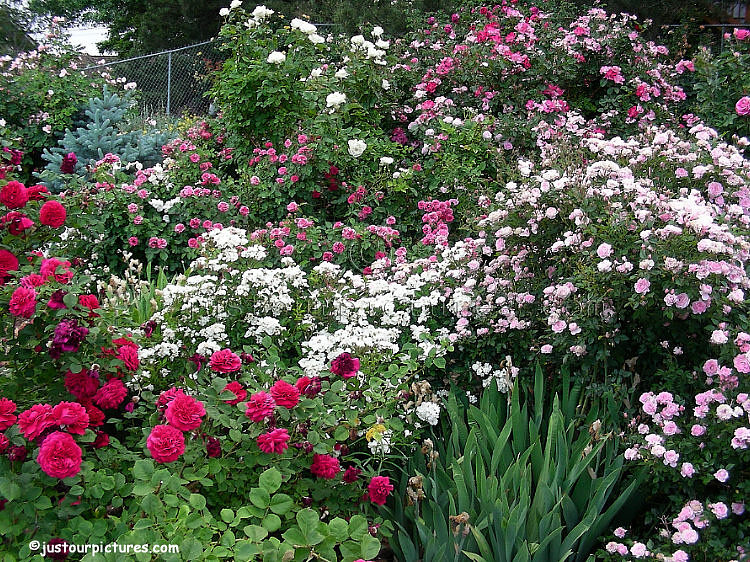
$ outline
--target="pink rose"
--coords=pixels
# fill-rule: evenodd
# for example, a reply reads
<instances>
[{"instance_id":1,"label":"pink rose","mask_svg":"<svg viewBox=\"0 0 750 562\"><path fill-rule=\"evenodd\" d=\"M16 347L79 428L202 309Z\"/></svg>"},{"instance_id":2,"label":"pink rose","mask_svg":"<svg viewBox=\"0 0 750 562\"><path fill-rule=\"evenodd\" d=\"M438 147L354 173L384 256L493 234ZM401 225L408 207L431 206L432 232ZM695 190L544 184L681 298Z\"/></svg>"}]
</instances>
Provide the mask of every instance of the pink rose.
<instances>
[{"instance_id":1,"label":"pink rose","mask_svg":"<svg viewBox=\"0 0 750 562\"><path fill-rule=\"evenodd\" d=\"M82 451L69 434L57 431L52 433L44 439L40 448L37 461L43 471L48 475L52 477L61 479L74 476L80 472L82 457Z\"/></svg>"},{"instance_id":2,"label":"pink rose","mask_svg":"<svg viewBox=\"0 0 750 562\"><path fill-rule=\"evenodd\" d=\"M257 441L260 450L266 453L282 454L288 447L289 435L287 430L282 428L278 428L258 436Z\"/></svg>"},{"instance_id":3,"label":"pink rose","mask_svg":"<svg viewBox=\"0 0 750 562\"><path fill-rule=\"evenodd\" d=\"M745 116L750 115L750 96L744 96L738 100L735 106L736 112L739 116Z\"/></svg>"},{"instance_id":4,"label":"pink rose","mask_svg":"<svg viewBox=\"0 0 750 562\"><path fill-rule=\"evenodd\" d=\"M241 368L242 363L240 357L235 354L228 348L213 353L210 359L209 365L212 370L223 373L229 373L237 371Z\"/></svg>"},{"instance_id":5,"label":"pink rose","mask_svg":"<svg viewBox=\"0 0 750 562\"><path fill-rule=\"evenodd\" d=\"M185 451L185 444L183 432L173 427L166 425L155 425L147 439L147 447L156 462L163 463L172 462L178 459Z\"/></svg>"},{"instance_id":6,"label":"pink rose","mask_svg":"<svg viewBox=\"0 0 750 562\"><path fill-rule=\"evenodd\" d=\"M169 403L166 409L165 416L170 425L182 431L190 431L199 427L202 422L202 417L206 415L205 408L201 402L179 391L175 397Z\"/></svg>"}]
</instances>

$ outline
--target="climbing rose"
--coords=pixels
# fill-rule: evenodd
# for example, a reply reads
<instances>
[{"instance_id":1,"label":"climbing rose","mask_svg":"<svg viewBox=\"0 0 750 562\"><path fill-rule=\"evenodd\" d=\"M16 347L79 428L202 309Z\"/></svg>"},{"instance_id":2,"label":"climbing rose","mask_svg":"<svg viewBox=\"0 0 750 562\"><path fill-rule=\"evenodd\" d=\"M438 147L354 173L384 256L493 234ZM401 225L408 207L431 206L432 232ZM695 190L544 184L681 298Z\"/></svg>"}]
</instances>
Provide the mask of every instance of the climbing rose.
<instances>
[{"instance_id":1,"label":"climbing rose","mask_svg":"<svg viewBox=\"0 0 750 562\"><path fill-rule=\"evenodd\" d=\"M310 468L312 473L320 478L331 479L335 478L340 470L339 460L331 455L314 454L313 462Z\"/></svg>"},{"instance_id":2,"label":"climbing rose","mask_svg":"<svg viewBox=\"0 0 750 562\"><path fill-rule=\"evenodd\" d=\"M68 370L65 375L65 386L67 390L79 400L90 400L95 394L99 387L99 379L89 374L88 369L82 369L78 374Z\"/></svg>"},{"instance_id":3,"label":"climbing rose","mask_svg":"<svg viewBox=\"0 0 750 562\"><path fill-rule=\"evenodd\" d=\"M209 365L212 370L223 373L229 373L234 372L240 369L242 363L240 358L229 349L222 349L224 350L217 351L212 354Z\"/></svg>"},{"instance_id":4,"label":"climbing rose","mask_svg":"<svg viewBox=\"0 0 750 562\"><path fill-rule=\"evenodd\" d=\"M59 228L65 223L66 217L66 209L62 204L55 200L51 200L44 203L41 208L39 214L39 219L41 224L55 228Z\"/></svg>"},{"instance_id":5,"label":"climbing rose","mask_svg":"<svg viewBox=\"0 0 750 562\"><path fill-rule=\"evenodd\" d=\"M270 394L261 391L252 395L246 404L246 410L245 414L252 422L259 422L271 415L274 409L275 405L273 398Z\"/></svg>"},{"instance_id":6,"label":"climbing rose","mask_svg":"<svg viewBox=\"0 0 750 562\"><path fill-rule=\"evenodd\" d=\"M170 425L182 431L190 431L199 427L202 422L202 417L206 415L205 409L202 403L180 391L169 403L166 409L165 416Z\"/></svg>"},{"instance_id":7,"label":"climbing rose","mask_svg":"<svg viewBox=\"0 0 750 562\"><path fill-rule=\"evenodd\" d=\"M103 408L117 408L125 398L127 394L127 390L121 380L116 378L111 379L97 391L94 397L94 403Z\"/></svg>"},{"instance_id":8,"label":"climbing rose","mask_svg":"<svg viewBox=\"0 0 750 562\"><path fill-rule=\"evenodd\" d=\"M48 475L52 477L61 479L77 475L80 471L82 459L82 452L80 448L69 434L60 431L56 431L47 436L42 443L38 454L37 461L43 471Z\"/></svg>"},{"instance_id":9,"label":"climbing rose","mask_svg":"<svg viewBox=\"0 0 750 562\"><path fill-rule=\"evenodd\" d=\"M166 425L155 425L147 439L147 447L156 462L163 463L172 462L178 459L185 451L185 442L183 433L176 428Z\"/></svg>"},{"instance_id":10,"label":"climbing rose","mask_svg":"<svg viewBox=\"0 0 750 562\"><path fill-rule=\"evenodd\" d=\"M300 391L294 386L282 380L279 380L271 387L270 392L276 405L290 409L294 408L299 402Z\"/></svg>"},{"instance_id":11,"label":"climbing rose","mask_svg":"<svg viewBox=\"0 0 750 562\"><path fill-rule=\"evenodd\" d=\"M61 402L54 407L52 411L54 418L55 425L60 426L64 426L64 429L70 433L83 435L86 429L89 425L89 416L84 406L76 402Z\"/></svg>"},{"instance_id":12,"label":"climbing rose","mask_svg":"<svg viewBox=\"0 0 750 562\"><path fill-rule=\"evenodd\" d=\"M18 418L18 425L22 434L30 441L35 439L47 429L54 426L55 422L52 406L47 404L36 404L29 409L21 413Z\"/></svg>"},{"instance_id":13,"label":"climbing rose","mask_svg":"<svg viewBox=\"0 0 750 562\"><path fill-rule=\"evenodd\" d=\"M289 434L287 430L282 428L278 428L258 436L257 441L260 450L266 453L271 453L282 454L288 447Z\"/></svg>"},{"instance_id":14,"label":"climbing rose","mask_svg":"<svg viewBox=\"0 0 750 562\"><path fill-rule=\"evenodd\" d=\"M34 289L22 287L19 287L14 290L9 303L9 312L15 316L25 318L31 318L36 309L36 292Z\"/></svg>"},{"instance_id":15,"label":"climbing rose","mask_svg":"<svg viewBox=\"0 0 750 562\"><path fill-rule=\"evenodd\" d=\"M378 476L374 476L371 480L368 486L368 490L370 501L378 505L385 505L386 499L394 489L394 486L390 482L388 477Z\"/></svg>"},{"instance_id":16,"label":"climbing rose","mask_svg":"<svg viewBox=\"0 0 750 562\"><path fill-rule=\"evenodd\" d=\"M0 398L0 431L3 431L10 427L16 423L17 417L14 413L17 408L16 404L11 400L7 398Z\"/></svg>"},{"instance_id":17,"label":"climbing rose","mask_svg":"<svg viewBox=\"0 0 750 562\"><path fill-rule=\"evenodd\" d=\"M343 353L333 360L331 368L331 372L344 378L350 378L355 376L359 370L360 366L360 362L359 359L353 357L348 353Z\"/></svg>"},{"instance_id":18,"label":"climbing rose","mask_svg":"<svg viewBox=\"0 0 750 562\"><path fill-rule=\"evenodd\" d=\"M247 392L241 384L237 381L232 381L224 387L223 391L228 391L233 393L236 398L231 400L227 400L224 402L230 405L235 405L247 398Z\"/></svg>"},{"instance_id":19,"label":"climbing rose","mask_svg":"<svg viewBox=\"0 0 750 562\"><path fill-rule=\"evenodd\" d=\"M23 208L27 203L29 198L27 189L24 185L17 181L10 181L0 189L0 202L8 208L13 209Z\"/></svg>"},{"instance_id":20,"label":"climbing rose","mask_svg":"<svg viewBox=\"0 0 750 562\"><path fill-rule=\"evenodd\" d=\"M63 160L60 166L60 172L64 174L71 174L74 172L77 161L77 156L72 151L63 157Z\"/></svg>"}]
</instances>

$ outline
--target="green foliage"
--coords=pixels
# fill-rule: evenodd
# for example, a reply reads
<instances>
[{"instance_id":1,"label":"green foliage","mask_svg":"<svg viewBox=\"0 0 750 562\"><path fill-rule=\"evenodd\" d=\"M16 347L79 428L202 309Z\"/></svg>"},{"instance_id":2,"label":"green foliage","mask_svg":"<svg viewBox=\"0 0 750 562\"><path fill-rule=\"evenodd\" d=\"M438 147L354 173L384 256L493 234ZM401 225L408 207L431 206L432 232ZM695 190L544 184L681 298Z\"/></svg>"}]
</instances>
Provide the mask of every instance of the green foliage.
<instances>
[{"instance_id":1,"label":"green foliage","mask_svg":"<svg viewBox=\"0 0 750 562\"><path fill-rule=\"evenodd\" d=\"M508 400L492 385L485 391L478 406L468 405L462 393L454 391L449 398L447 408L451 425L443 424L444 440L438 439L413 458L402 477L400 491L410 498L407 506L397 505L384 509L397 528L390 540L401 559L450 560L470 559L477 562L530 560L540 561L586 560L597 540L638 488L640 477L624 480L623 458L617 454L617 440L610 434L602 433L597 409L591 409L580 422L581 413L577 405L581 389L579 383L571 387L569 377L563 372L563 395L553 397L551 408L545 395L542 371L538 367L533 391L516 386Z\"/></svg>"}]
</instances>

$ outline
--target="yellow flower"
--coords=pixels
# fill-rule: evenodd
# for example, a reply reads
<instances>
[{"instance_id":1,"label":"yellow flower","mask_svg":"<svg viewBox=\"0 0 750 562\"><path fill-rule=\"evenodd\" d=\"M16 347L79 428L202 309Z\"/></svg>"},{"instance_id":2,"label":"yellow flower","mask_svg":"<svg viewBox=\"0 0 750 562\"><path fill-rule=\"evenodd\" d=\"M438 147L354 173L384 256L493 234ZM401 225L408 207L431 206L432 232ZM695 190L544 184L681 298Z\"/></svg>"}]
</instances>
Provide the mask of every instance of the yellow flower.
<instances>
[{"instance_id":1,"label":"yellow flower","mask_svg":"<svg viewBox=\"0 0 750 562\"><path fill-rule=\"evenodd\" d=\"M377 424L368 429L365 435L367 441L369 442L374 438L379 441L386 430L386 427L382 424Z\"/></svg>"}]
</instances>

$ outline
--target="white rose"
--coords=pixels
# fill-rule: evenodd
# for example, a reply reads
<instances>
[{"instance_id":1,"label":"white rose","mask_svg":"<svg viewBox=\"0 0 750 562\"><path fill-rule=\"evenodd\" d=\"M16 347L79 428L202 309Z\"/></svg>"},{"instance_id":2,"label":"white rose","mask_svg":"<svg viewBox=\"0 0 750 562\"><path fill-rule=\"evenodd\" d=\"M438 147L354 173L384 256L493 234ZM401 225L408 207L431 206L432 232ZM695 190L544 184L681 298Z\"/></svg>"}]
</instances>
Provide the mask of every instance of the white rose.
<instances>
[{"instance_id":1,"label":"white rose","mask_svg":"<svg viewBox=\"0 0 750 562\"><path fill-rule=\"evenodd\" d=\"M348 71L344 68L343 68L339 70L333 75L337 78L347 78L349 75Z\"/></svg>"},{"instance_id":2,"label":"white rose","mask_svg":"<svg viewBox=\"0 0 750 562\"><path fill-rule=\"evenodd\" d=\"M350 155L356 158L362 155L367 147L367 144L363 140L357 139L352 139L348 141L348 151Z\"/></svg>"},{"instance_id":3,"label":"white rose","mask_svg":"<svg viewBox=\"0 0 750 562\"><path fill-rule=\"evenodd\" d=\"M283 64L286 59L286 55L282 52L277 51L273 51L268 55L267 62L273 64Z\"/></svg>"},{"instance_id":4,"label":"white rose","mask_svg":"<svg viewBox=\"0 0 750 562\"><path fill-rule=\"evenodd\" d=\"M340 92L333 92L326 97L326 106L335 110L339 109L340 106L346 102L346 95Z\"/></svg>"},{"instance_id":5,"label":"white rose","mask_svg":"<svg viewBox=\"0 0 750 562\"><path fill-rule=\"evenodd\" d=\"M379 26L375 26L373 30L372 31L372 35L375 37L380 37L383 33L384 32L383 28Z\"/></svg>"},{"instance_id":6,"label":"white rose","mask_svg":"<svg viewBox=\"0 0 750 562\"><path fill-rule=\"evenodd\" d=\"M222 8L221 10L220 8L219 14L220 16L225 17L228 15L229 15L229 9L227 8Z\"/></svg>"},{"instance_id":7,"label":"white rose","mask_svg":"<svg viewBox=\"0 0 750 562\"><path fill-rule=\"evenodd\" d=\"M391 86L389 81L385 79L383 79L381 83L381 87L385 90L389 90Z\"/></svg>"},{"instance_id":8,"label":"white rose","mask_svg":"<svg viewBox=\"0 0 750 562\"><path fill-rule=\"evenodd\" d=\"M308 35L308 39L314 44L320 44L325 42L325 39L321 36L315 33Z\"/></svg>"},{"instance_id":9,"label":"white rose","mask_svg":"<svg viewBox=\"0 0 750 562\"><path fill-rule=\"evenodd\" d=\"M298 18L294 18L290 23L292 29L298 30L307 35L310 35L316 33L317 29L315 25L304 21Z\"/></svg>"},{"instance_id":10,"label":"white rose","mask_svg":"<svg viewBox=\"0 0 750 562\"><path fill-rule=\"evenodd\" d=\"M242 4L242 1L240 0L232 0L232 1L230 4L230 10L237 8Z\"/></svg>"},{"instance_id":11,"label":"white rose","mask_svg":"<svg viewBox=\"0 0 750 562\"><path fill-rule=\"evenodd\" d=\"M393 164L394 160L393 158L389 157L381 157L380 160L380 164L383 165L388 165Z\"/></svg>"}]
</instances>

